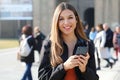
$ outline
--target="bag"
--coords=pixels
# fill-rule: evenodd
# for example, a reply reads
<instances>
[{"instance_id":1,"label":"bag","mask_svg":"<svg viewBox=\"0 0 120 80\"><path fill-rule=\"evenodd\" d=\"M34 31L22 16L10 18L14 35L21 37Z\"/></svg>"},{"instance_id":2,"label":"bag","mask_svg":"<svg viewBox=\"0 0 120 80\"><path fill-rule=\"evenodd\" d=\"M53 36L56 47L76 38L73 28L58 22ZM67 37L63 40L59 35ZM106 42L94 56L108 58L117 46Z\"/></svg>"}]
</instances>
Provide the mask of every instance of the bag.
<instances>
[{"instance_id":1,"label":"bag","mask_svg":"<svg viewBox=\"0 0 120 80\"><path fill-rule=\"evenodd\" d=\"M30 47L28 43L28 39L32 37L33 36L28 36L28 37L23 39L20 43L20 55L24 57L27 57L30 53L33 47Z\"/></svg>"},{"instance_id":2,"label":"bag","mask_svg":"<svg viewBox=\"0 0 120 80\"><path fill-rule=\"evenodd\" d=\"M21 58L20 54L21 53L17 52L17 60L20 60Z\"/></svg>"}]
</instances>

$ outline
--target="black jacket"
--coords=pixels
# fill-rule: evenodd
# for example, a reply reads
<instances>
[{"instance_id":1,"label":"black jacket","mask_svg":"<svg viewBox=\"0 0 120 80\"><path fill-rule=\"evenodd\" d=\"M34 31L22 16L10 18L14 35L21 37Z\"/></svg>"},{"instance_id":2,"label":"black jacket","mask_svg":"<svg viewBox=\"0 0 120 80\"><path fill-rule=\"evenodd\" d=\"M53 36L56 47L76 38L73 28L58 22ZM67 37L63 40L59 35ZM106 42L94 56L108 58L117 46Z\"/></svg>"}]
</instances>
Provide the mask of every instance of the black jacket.
<instances>
[{"instance_id":1,"label":"black jacket","mask_svg":"<svg viewBox=\"0 0 120 80\"><path fill-rule=\"evenodd\" d=\"M50 42L49 40L45 40L43 44L40 57L41 57L40 64L38 72L38 76L39 80L64 80L64 75L65 77L66 72L63 67L63 64L62 63L55 67L51 67L50 60L50 45L51 47ZM89 63L88 61L86 72L82 73L82 71L81 73L78 67L75 68L75 71L79 80L98 80L99 78L97 74L96 73L95 59L94 56L94 47L93 43L89 42L88 44L89 48L89 52L88 50L90 56ZM68 48L66 44L64 43L63 42L64 47L64 51L62 56L60 57L62 58L64 62L68 59ZM86 45L86 41L81 39L78 39L78 40L75 46L73 53L75 53L77 47L80 46L84 46Z\"/></svg>"},{"instance_id":2,"label":"black jacket","mask_svg":"<svg viewBox=\"0 0 120 80\"><path fill-rule=\"evenodd\" d=\"M37 48L37 49L39 52L39 54L42 46L42 45L44 38L45 40L45 36L42 32L40 33L35 37Z\"/></svg>"},{"instance_id":3,"label":"black jacket","mask_svg":"<svg viewBox=\"0 0 120 80\"><path fill-rule=\"evenodd\" d=\"M109 47L109 48L113 47L113 31L109 28L106 32L106 38L105 47Z\"/></svg>"},{"instance_id":4,"label":"black jacket","mask_svg":"<svg viewBox=\"0 0 120 80\"><path fill-rule=\"evenodd\" d=\"M21 61L24 62L29 63L33 63L34 61L34 50L36 50L36 46L35 39L32 37L28 39L28 43L30 47L33 46L33 47L30 54L26 57L21 56Z\"/></svg>"}]
</instances>

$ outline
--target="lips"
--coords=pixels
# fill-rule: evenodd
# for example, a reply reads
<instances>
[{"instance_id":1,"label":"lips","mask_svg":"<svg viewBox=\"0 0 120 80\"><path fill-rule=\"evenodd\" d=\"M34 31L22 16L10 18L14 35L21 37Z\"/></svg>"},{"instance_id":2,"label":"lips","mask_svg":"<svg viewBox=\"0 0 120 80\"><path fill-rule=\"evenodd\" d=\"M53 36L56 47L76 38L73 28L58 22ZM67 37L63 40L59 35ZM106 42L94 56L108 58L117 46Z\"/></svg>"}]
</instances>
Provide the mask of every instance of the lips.
<instances>
[{"instance_id":1,"label":"lips","mask_svg":"<svg viewBox=\"0 0 120 80\"><path fill-rule=\"evenodd\" d=\"M65 30L70 30L72 28L69 26L64 27Z\"/></svg>"}]
</instances>

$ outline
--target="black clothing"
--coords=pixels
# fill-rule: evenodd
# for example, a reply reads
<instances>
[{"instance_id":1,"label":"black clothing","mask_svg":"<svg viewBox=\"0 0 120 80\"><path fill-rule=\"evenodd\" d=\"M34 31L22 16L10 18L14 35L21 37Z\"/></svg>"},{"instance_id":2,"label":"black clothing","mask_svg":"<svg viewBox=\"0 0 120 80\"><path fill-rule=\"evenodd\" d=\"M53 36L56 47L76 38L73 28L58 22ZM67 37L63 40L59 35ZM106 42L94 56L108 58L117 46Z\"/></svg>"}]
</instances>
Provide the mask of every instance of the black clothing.
<instances>
[{"instance_id":1,"label":"black clothing","mask_svg":"<svg viewBox=\"0 0 120 80\"><path fill-rule=\"evenodd\" d=\"M63 67L63 63L60 64L55 67L52 67L50 63L50 48L51 44L50 40L45 40L42 47L40 57L41 57L40 64L38 72L38 76L39 80L64 80L64 75L65 77L66 72ZM96 73L95 61L94 54L94 47L93 43L89 42L88 43L89 48L88 53L89 51L90 58L87 65L86 72L82 73L79 69L78 67L74 68L77 76L78 78L78 80L98 80L99 78ZM74 55L78 46L87 46L87 41L86 41L82 39L78 39L74 49L73 54ZM68 58L68 49L67 45L63 42L64 50L62 55L61 56L61 57L63 60L64 63Z\"/></svg>"},{"instance_id":2,"label":"black clothing","mask_svg":"<svg viewBox=\"0 0 120 80\"><path fill-rule=\"evenodd\" d=\"M88 39L89 37L90 30L89 29L85 29L84 31L87 37Z\"/></svg>"},{"instance_id":3,"label":"black clothing","mask_svg":"<svg viewBox=\"0 0 120 80\"><path fill-rule=\"evenodd\" d=\"M43 33L39 33L35 38L36 39L37 49L39 53L40 53L43 41L45 39L45 35Z\"/></svg>"},{"instance_id":4,"label":"black clothing","mask_svg":"<svg viewBox=\"0 0 120 80\"><path fill-rule=\"evenodd\" d=\"M113 31L109 28L106 32L106 38L105 47L109 47L109 48L113 47Z\"/></svg>"},{"instance_id":5,"label":"black clothing","mask_svg":"<svg viewBox=\"0 0 120 80\"><path fill-rule=\"evenodd\" d=\"M33 63L34 61L34 51L36 48L36 46L35 39L32 37L28 39L28 43L30 47L32 46L33 47L29 55L26 57L21 56L21 61L24 62L29 63Z\"/></svg>"}]
</instances>

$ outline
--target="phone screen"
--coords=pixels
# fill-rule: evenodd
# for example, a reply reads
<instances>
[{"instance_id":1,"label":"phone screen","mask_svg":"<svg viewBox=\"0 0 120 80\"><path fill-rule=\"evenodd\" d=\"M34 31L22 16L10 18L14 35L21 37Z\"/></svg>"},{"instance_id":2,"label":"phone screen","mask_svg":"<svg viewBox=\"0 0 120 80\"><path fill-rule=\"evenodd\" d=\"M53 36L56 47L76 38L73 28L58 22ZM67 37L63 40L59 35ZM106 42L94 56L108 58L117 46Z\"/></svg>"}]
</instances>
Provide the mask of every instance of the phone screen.
<instances>
[{"instance_id":1,"label":"phone screen","mask_svg":"<svg viewBox=\"0 0 120 80\"><path fill-rule=\"evenodd\" d=\"M79 48L78 46L75 54L78 55L84 55L85 56L88 51L88 47L86 46L79 46Z\"/></svg>"}]
</instances>

